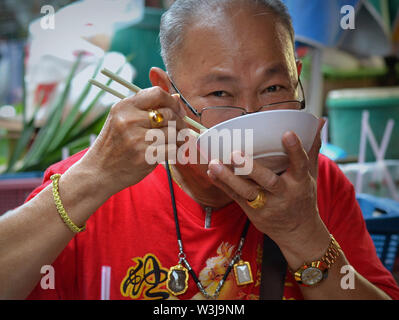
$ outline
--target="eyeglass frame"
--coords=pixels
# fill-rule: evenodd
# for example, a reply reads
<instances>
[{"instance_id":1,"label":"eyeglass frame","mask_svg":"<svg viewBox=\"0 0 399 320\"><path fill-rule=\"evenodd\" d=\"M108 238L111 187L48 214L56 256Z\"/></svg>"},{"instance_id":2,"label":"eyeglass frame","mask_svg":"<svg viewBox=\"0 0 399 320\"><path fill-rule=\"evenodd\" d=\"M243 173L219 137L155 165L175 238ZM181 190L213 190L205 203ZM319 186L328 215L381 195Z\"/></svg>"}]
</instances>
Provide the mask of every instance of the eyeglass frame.
<instances>
[{"instance_id":1,"label":"eyeglass frame","mask_svg":"<svg viewBox=\"0 0 399 320\"><path fill-rule=\"evenodd\" d=\"M179 96L183 103L188 107L191 112L201 120L202 114L204 111L212 109L231 108L232 108L244 111L243 112L242 116L245 115L255 113L264 108L286 103L292 103L296 102L300 104L300 110L304 110L306 107L306 101L303 86L301 81L299 77L298 82L298 83L302 92L303 99L302 101L296 100L292 100L277 102L265 105L266 106L261 106L258 110L251 112L249 112L245 109L241 107L229 106L214 106L206 107L199 112L193 107L191 105L183 95L174 83L170 77L169 78L170 82L173 88Z\"/></svg>"}]
</instances>

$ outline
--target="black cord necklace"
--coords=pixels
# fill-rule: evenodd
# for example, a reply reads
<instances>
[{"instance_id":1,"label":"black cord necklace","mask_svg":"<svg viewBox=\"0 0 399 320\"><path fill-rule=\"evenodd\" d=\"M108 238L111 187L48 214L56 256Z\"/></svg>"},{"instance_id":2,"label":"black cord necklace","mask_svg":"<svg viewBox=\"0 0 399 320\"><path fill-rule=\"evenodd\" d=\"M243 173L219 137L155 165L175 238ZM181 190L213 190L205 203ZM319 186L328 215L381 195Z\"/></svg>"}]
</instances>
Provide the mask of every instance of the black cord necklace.
<instances>
[{"instance_id":1,"label":"black cord necklace","mask_svg":"<svg viewBox=\"0 0 399 320\"><path fill-rule=\"evenodd\" d=\"M183 247L175 198L173 186L173 180L170 166L168 161L166 161L166 168L172 204L179 251L178 257L179 261L177 265L170 268L167 280L167 288L171 294L177 296L185 293L188 288L188 280L189 274L191 275L201 293L208 299L217 299L226 280L232 269L234 269L236 280L238 285L245 285L253 282L252 274L249 262L244 262L241 258L242 250L249 227L250 223L248 218L246 222L240 238L240 241L236 253L230 262L214 293L210 295L204 288L187 260Z\"/></svg>"}]
</instances>

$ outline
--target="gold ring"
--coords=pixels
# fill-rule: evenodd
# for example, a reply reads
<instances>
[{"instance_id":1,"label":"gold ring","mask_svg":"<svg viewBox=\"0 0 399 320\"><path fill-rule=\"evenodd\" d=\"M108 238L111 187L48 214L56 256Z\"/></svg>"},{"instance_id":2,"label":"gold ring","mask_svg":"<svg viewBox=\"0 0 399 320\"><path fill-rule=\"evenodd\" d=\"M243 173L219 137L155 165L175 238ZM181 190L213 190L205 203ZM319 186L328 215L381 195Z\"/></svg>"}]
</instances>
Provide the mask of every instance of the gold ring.
<instances>
[{"instance_id":1,"label":"gold ring","mask_svg":"<svg viewBox=\"0 0 399 320\"><path fill-rule=\"evenodd\" d=\"M253 200L251 201L247 200L247 203L251 208L255 209L259 209L263 207L266 203L266 195L264 191L263 190L259 190L257 197Z\"/></svg>"},{"instance_id":2,"label":"gold ring","mask_svg":"<svg viewBox=\"0 0 399 320\"><path fill-rule=\"evenodd\" d=\"M164 121L164 117L161 113L156 110L152 110L151 108L148 113L152 129L153 128L158 128L162 127Z\"/></svg>"}]
</instances>

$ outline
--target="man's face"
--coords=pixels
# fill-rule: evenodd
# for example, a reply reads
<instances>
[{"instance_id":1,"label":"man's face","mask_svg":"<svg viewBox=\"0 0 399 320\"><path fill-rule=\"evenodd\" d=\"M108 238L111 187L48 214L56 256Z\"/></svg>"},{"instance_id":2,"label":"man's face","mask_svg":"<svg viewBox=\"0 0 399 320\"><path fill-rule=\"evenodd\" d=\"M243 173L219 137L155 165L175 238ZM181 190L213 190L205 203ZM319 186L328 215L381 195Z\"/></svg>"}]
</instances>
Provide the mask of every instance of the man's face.
<instances>
[{"instance_id":1,"label":"man's face","mask_svg":"<svg viewBox=\"0 0 399 320\"><path fill-rule=\"evenodd\" d=\"M268 104L290 100L297 98L298 73L292 44L289 33L283 25L270 13L262 13L253 9L238 9L234 11L220 12L214 12L204 19L196 19L186 32L183 45L179 52L177 62L173 69L173 80L181 92L194 108L200 111L206 107L215 106L233 106L245 108L249 112L253 112Z\"/></svg>"}]
</instances>

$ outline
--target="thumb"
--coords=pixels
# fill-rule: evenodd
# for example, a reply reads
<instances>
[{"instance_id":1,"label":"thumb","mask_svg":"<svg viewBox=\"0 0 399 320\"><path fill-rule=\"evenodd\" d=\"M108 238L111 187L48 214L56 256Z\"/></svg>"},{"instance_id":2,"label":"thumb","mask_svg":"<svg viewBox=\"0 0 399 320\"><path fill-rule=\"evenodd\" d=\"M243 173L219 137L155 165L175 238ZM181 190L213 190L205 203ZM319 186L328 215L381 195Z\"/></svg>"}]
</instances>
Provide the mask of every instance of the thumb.
<instances>
[{"instance_id":1,"label":"thumb","mask_svg":"<svg viewBox=\"0 0 399 320\"><path fill-rule=\"evenodd\" d=\"M179 111L178 113L181 118L183 118L188 115L187 114L184 105L181 100L180 98L180 94L176 93L174 94L172 94L172 96L175 100L179 107Z\"/></svg>"},{"instance_id":2,"label":"thumb","mask_svg":"<svg viewBox=\"0 0 399 320\"><path fill-rule=\"evenodd\" d=\"M321 137L321 132L326 122L326 120L322 118L320 120L319 118L319 123L314 142L308 154L309 159L310 163L311 173L313 177L317 178L318 164L318 158L320 150L322 144Z\"/></svg>"}]
</instances>

